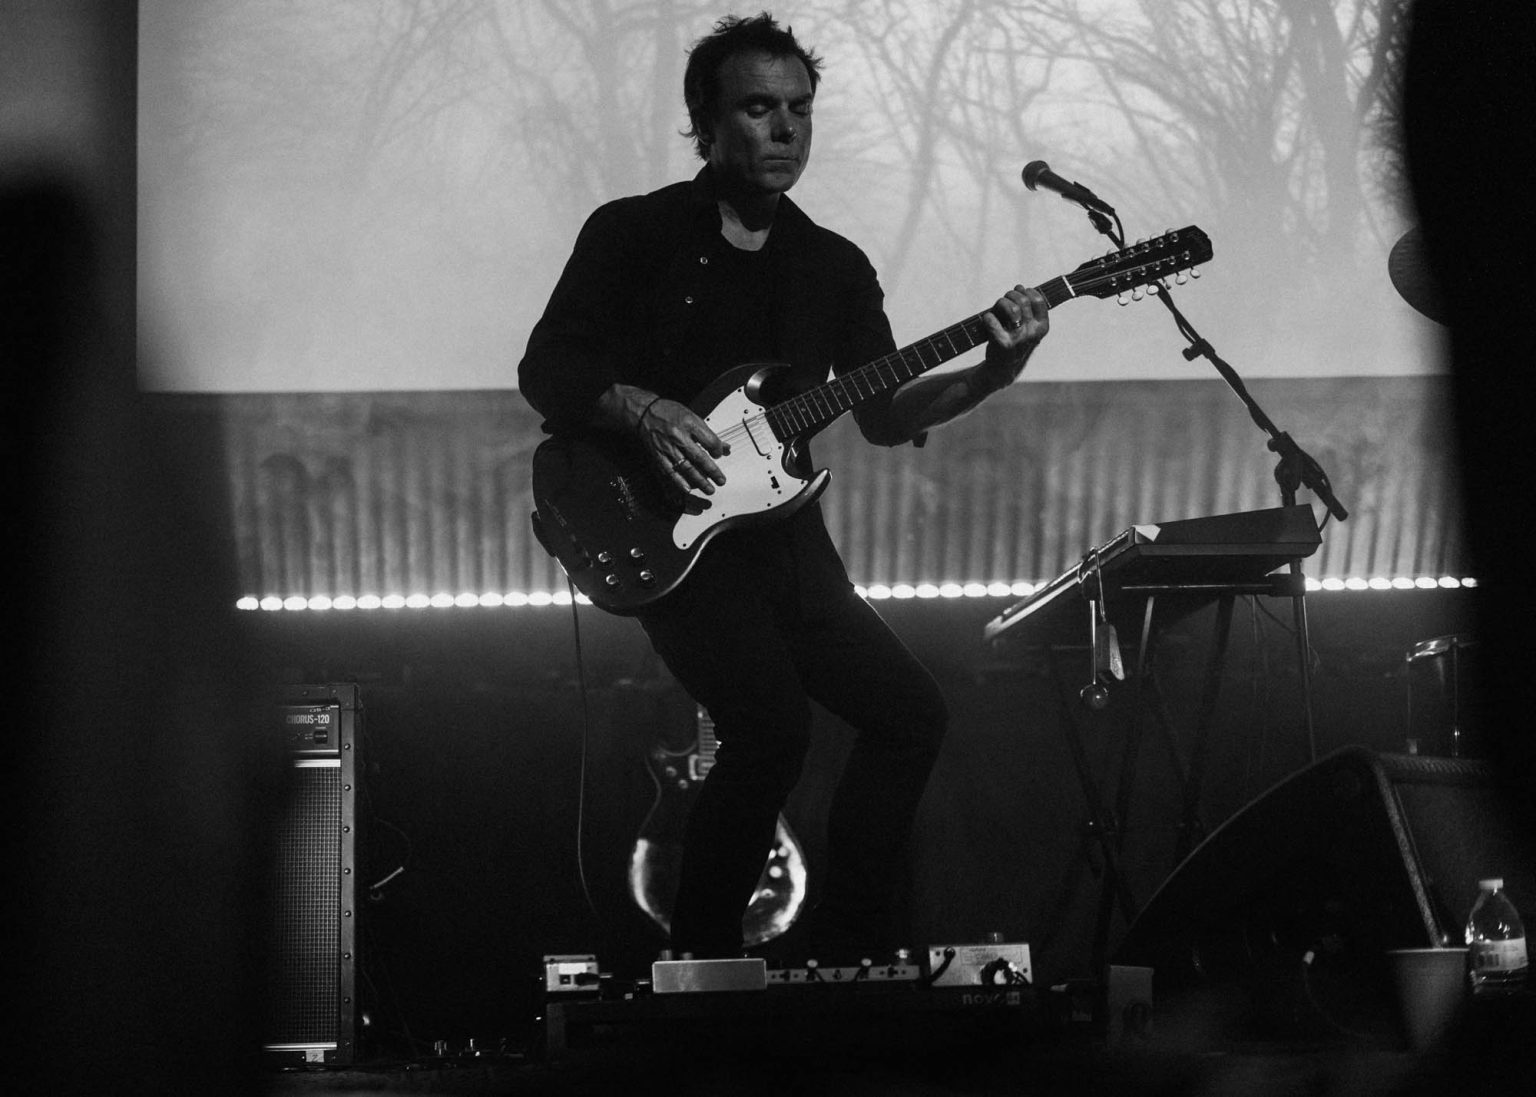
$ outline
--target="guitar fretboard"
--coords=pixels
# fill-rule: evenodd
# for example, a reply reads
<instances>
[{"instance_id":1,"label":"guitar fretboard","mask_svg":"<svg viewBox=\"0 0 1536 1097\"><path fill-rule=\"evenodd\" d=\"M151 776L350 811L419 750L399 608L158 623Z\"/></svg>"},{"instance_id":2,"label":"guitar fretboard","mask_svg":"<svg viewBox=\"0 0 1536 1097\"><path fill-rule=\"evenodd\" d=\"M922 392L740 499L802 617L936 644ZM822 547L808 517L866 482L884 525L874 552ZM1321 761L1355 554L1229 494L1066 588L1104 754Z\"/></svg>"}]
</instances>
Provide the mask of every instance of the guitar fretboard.
<instances>
[{"instance_id":1,"label":"guitar fretboard","mask_svg":"<svg viewBox=\"0 0 1536 1097\"><path fill-rule=\"evenodd\" d=\"M776 437L782 441L820 427L876 395L892 389L984 343L988 336L983 317L987 314L979 313L787 400L768 408L764 415ZM1059 276L1037 287L1051 308L1078 295L1066 276Z\"/></svg>"}]
</instances>

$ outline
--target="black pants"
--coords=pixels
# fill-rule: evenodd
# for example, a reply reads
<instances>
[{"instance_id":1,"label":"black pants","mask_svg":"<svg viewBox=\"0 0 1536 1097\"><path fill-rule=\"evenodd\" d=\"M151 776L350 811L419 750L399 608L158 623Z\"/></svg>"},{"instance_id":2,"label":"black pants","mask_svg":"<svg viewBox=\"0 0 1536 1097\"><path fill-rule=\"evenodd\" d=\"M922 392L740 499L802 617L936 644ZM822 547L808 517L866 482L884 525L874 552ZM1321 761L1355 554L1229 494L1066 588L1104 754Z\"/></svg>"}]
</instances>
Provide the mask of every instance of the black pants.
<instances>
[{"instance_id":1,"label":"black pants","mask_svg":"<svg viewBox=\"0 0 1536 1097\"><path fill-rule=\"evenodd\" d=\"M686 583L641 618L653 645L677 680L712 715L719 746L688 823L680 884L673 915L672 946L700 957L741 955L741 921L773 843L778 814L799 778L810 741L812 699L854 727L858 736L829 808L829 866L824 897L813 917L815 937L828 949L883 950L891 941L894 890L904 874L913 819L946 728L946 708L936 682L870 606L855 594L814 505L788 521L760 529L723 534L708 546Z\"/></svg>"}]
</instances>

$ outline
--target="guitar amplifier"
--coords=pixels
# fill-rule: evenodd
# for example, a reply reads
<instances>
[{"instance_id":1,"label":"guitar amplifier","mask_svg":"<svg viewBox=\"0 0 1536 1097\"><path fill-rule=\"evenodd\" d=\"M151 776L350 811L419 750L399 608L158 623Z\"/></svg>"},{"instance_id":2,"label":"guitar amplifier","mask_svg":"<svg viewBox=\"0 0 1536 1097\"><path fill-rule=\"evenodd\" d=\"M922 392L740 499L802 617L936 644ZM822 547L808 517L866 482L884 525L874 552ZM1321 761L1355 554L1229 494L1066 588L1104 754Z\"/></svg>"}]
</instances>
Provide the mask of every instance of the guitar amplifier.
<instances>
[{"instance_id":1,"label":"guitar amplifier","mask_svg":"<svg viewBox=\"0 0 1536 1097\"><path fill-rule=\"evenodd\" d=\"M285 778L266 896L268 974L262 1047L265 1058L274 1065L349 1065L355 1054L357 1012L357 784L361 709L355 684L285 686L272 698L270 731L282 737L285 749Z\"/></svg>"}]
</instances>

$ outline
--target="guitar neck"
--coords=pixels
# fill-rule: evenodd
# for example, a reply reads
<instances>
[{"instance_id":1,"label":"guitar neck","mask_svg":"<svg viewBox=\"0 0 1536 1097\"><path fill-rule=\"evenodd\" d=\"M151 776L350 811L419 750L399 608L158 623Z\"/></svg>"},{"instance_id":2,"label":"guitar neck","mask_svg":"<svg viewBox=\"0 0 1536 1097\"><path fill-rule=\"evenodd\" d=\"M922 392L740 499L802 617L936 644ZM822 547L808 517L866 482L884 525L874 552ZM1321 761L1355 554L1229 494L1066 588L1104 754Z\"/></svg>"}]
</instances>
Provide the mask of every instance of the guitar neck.
<instances>
[{"instance_id":1,"label":"guitar neck","mask_svg":"<svg viewBox=\"0 0 1536 1097\"><path fill-rule=\"evenodd\" d=\"M767 409L765 418L780 441L820 428L851 409L926 372L984 343L988 337L984 312L975 315ZM1035 287L1045 298L1050 308L1078 295L1066 274Z\"/></svg>"}]
</instances>

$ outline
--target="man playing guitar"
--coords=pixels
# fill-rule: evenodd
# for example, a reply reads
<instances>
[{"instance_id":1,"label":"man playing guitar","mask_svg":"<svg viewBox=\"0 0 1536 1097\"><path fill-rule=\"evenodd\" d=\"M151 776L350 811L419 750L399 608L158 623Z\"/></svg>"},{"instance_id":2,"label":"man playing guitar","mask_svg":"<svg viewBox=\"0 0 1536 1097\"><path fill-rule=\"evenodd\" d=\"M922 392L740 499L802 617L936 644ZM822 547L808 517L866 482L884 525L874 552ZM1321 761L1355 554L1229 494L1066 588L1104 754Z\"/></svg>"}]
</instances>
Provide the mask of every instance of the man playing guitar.
<instances>
[{"instance_id":1,"label":"man playing guitar","mask_svg":"<svg viewBox=\"0 0 1536 1097\"><path fill-rule=\"evenodd\" d=\"M690 513L706 515L731 478L731 455L762 444L752 432L716 430L692 405L728 369L743 363L786 363L769 381L788 395L887 354L895 347L875 271L856 245L815 223L786 196L807 165L821 61L768 16L724 19L690 51L683 84L692 137L705 166L693 180L603 205L585 224L519 367L520 388L555 438L595 433L633 447L649 479ZM871 608L856 594L812 496L775 519L721 530L673 590L633 610L668 669L714 720L719 748L690 816L672 924L673 951L699 958L742 955L742 918L774 839L778 815L800 774L809 743L813 701L847 722L858 735L829 809L827 884L810 921L808 950L823 963L855 962L903 943L892 916L918 804L945 732L947 708L936 682ZM1048 329L1048 303L1039 291L1018 286L977 319L986 356L968 369L918 376L863 399L853 413L866 440L885 447L914 441L1013 382Z\"/></svg>"}]
</instances>

